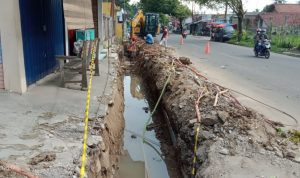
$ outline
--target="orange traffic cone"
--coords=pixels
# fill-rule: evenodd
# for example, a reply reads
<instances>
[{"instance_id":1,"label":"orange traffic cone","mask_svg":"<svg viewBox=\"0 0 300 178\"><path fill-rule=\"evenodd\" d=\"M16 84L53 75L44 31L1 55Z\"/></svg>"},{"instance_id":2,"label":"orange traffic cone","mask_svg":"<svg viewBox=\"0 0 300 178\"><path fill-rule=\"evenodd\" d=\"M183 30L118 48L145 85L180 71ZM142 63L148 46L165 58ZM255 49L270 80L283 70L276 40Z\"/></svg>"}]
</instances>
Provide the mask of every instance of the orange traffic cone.
<instances>
[{"instance_id":1,"label":"orange traffic cone","mask_svg":"<svg viewBox=\"0 0 300 178\"><path fill-rule=\"evenodd\" d=\"M180 45L182 45L184 44L184 40L182 36L180 38L180 43L179 41Z\"/></svg>"},{"instance_id":2,"label":"orange traffic cone","mask_svg":"<svg viewBox=\"0 0 300 178\"><path fill-rule=\"evenodd\" d=\"M204 50L205 54L210 54L210 43L208 41L206 45L205 44L205 49Z\"/></svg>"}]
</instances>

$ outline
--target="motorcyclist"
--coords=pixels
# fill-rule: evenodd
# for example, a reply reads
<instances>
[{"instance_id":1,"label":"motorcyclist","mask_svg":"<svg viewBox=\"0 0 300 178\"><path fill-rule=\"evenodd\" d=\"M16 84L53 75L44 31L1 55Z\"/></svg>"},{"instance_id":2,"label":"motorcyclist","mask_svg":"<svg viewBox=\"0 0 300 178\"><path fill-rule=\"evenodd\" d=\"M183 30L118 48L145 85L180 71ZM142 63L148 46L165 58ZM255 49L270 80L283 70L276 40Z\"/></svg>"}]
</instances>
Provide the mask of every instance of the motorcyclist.
<instances>
[{"instance_id":1,"label":"motorcyclist","mask_svg":"<svg viewBox=\"0 0 300 178\"><path fill-rule=\"evenodd\" d=\"M262 39L262 43L263 41L268 39L268 37L266 33L266 30L264 29L263 28L260 32L260 36L259 37L261 41Z\"/></svg>"},{"instance_id":2,"label":"motorcyclist","mask_svg":"<svg viewBox=\"0 0 300 178\"><path fill-rule=\"evenodd\" d=\"M255 40L255 45L254 49L255 51L258 47L259 50L264 41L268 39L268 37L266 33L266 30L264 29L257 29L257 32L254 38Z\"/></svg>"},{"instance_id":3,"label":"motorcyclist","mask_svg":"<svg viewBox=\"0 0 300 178\"><path fill-rule=\"evenodd\" d=\"M255 43L254 50L258 49L257 48L260 40L260 35L261 29L258 28L256 31L256 35L254 37L254 45Z\"/></svg>"}]
</instances>

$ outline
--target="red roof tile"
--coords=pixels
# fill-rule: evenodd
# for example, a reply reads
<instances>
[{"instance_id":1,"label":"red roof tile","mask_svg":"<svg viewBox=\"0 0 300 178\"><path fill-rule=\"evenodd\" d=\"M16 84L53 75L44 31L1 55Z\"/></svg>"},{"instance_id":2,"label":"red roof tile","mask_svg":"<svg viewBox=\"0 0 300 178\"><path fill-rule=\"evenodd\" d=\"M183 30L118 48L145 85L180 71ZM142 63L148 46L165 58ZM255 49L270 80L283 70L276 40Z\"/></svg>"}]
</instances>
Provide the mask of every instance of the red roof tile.
<instances>
[{"instance_id":1,"label":"red roof tile","mask_svg":"<svg viewBox=\"0 0 300 178\"><path fill-rule=\"evenodd\" d=\"M275 11L279 13L300 13L300 4L275 4Z\"/></svg>"}]
</instances>

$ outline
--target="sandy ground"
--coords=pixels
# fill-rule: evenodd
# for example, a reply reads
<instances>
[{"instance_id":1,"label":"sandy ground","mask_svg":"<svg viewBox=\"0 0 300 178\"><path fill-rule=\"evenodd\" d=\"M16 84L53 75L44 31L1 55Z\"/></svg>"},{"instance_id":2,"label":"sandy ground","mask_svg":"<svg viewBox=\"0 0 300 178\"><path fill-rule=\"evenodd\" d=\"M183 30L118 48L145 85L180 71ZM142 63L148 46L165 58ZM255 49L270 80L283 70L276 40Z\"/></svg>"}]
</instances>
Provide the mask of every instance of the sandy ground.
<instances>
[{"instance_id":1,"label":"sandy ground","mask_svg":"<svg viewBox=\"0 0 300 178\"><path fill-rule=\"evenodd\" d=\"M78 175L81 153L84 124L83 119L85 110L86 92L74 89L59 88L59 77L56 73L39 82L35 86L31 86L26 94L20 95L4 91L0 92L0 109L1 116L0 117L0 159L21 167L41 177L47 177L51 178L56 177L67 178ZM94 77L91 97L90 118L91 122L98 118L103 118L107 115L109 100L100 100L106 96L111 97L116 76L118 74L116 70L117 54L112 54L110 60L105 60L100 62L100 76ZM0 167L0 177L8 177L10 174L15 177L14 173L4 171ZM88 144L93 145L93 141L101 141L100 137L90 135Z\"/></svg>"}]
</instances>

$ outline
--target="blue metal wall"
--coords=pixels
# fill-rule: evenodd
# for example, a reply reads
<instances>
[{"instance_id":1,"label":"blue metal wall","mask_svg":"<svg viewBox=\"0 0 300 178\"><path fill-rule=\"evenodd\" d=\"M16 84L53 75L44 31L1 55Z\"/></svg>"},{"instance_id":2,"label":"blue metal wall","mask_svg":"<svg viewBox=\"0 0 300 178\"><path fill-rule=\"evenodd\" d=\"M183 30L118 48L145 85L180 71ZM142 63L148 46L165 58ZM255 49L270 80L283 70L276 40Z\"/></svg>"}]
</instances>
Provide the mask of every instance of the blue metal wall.
<instances>
[{"instance_id":1,"label":"blue metal wall","mask_svg":"<svg viewBox=\"0 0 300 178\"><path fill-rule=\"evenodd\" d=\"M57 65L57 63L55 59L55 55L64 55L64 30L63 9L63 5L62 0L19 0L20 6L21 21L23 41L25 68L27 82L27 86L33 83L42 78L54 70Z\"/></svg>"}]
</instances>

